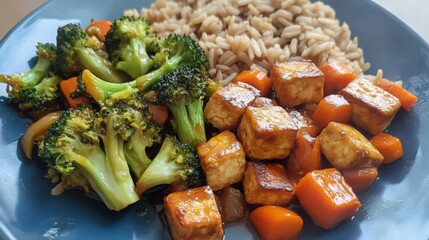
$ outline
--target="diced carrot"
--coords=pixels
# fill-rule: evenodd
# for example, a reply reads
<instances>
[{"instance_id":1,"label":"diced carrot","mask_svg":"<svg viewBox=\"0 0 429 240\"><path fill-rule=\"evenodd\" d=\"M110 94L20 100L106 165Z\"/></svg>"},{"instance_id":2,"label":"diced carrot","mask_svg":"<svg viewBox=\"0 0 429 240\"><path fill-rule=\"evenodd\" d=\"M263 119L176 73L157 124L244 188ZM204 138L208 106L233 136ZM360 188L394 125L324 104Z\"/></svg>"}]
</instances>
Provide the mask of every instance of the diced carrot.
<instances>
[{"instance_id":1,"label":"diced carrot","mask_svg":"<svg viewBox=\"0 0 429 240\"><path fill-rule=\"evenodd\" d=\"M334 168L326 168L328 169L315 170L308 173L300 180L296 188L296 195L301 205L311 218L315 224L325 229L331 229L335 227L340 223L351 218L362 205L355 194L352 189L347 183L341 173Z\"/></svg>"},{"instance_id":2,"label":"diced carrot","mask_svg":"<svg viewBox=\"0 0 429 240\"><path fill-rule=\"evenodd\" d=\"M325 78L324 87L324 92L325 96L337 92L346 86L357 77L351 68L343 62L337 61L332 61L319 66L320 70L324 73Z\"/></svg>"},{"instance_id":3,"label":"diced carrot","mask_svg":"<svg viewBox=\"0 0 429 240\"><path fill-rule=\"evenodd\" d=\"M368 189L373 183L376 179L378 175L378 170L374 167L370 167L368 168L352 169L340 171L343 176L346 182L348 183L355 193L359 193L364 191Z\"/></svg>"},{"instance_id":4,"label":"diced carrot","mask_svg":"<svg viewBox=\"0 0 429 240\"><path fill-rule=\"evenodd\" d=\"M267 205L265 206L259 207L250 213L249 217L251 222L255 228L258 233L261 240L288 240L297 239L302 229L303 225L303 221L301 217L297 214L291 210L277 206Z\"/></svg>"},{"instance_id":5,"label":"diced carrot","mask_svg":"<svg viewBox=\"0 0 429 240\"><path fill-rule=\"evenodd\" d=\"M85 30L85 32L89 35L93 35L97 37L100 41L105 42L105 37L107 33L110 29L112 24L110 21L106 20L98 20L96 21L92 20Z\"/></svg>"},{"instance_id":6,"label":"diced carrot","mask_svg":"<svg viewBox=\"0 0 429 240\"><path fill-rule=\"evenodd\" d=\"M78 85L77 77L71 77L70 79L64 80L60 82L60 88L65 100L68 107L72 108L76 108L79 104L90 105L90 100L87 98L83 96L79 96L75 98L71 98L71 94L77 89Z\"/></svg>"},{"instance_id":7,"label":"diced carrot","mask_svg":"<svg viewBox=\"0 0 429 240\"><path fill-rule=\"evenodd\" d=\"M235 79L235 81L242 82L249 84L256 88L261 92L261 96L267 96L270 91L271 91L272 86L272 82L264 72L260 70L243 70Z\"/></svg>"},{"instance_id":8,"label":"diced carrot","mask_svg":"<svg viewBox=\"0 0 429 240\"><path fill-rule=\"evenodd\" d=\"M384 157L383 163L391 163L397 160L402 157L403 153L403 150L401 142L399 139L389 134L385 133L379 133L371 138L370 141L372 144Z\"/></svg>"},{"instance_id":9,"label":"diced carrot","mask_svg":"<svg viewBox=\"0 0 429 240\"><path fill-rule=\"evenodd\" d=\"M311 171L321 169L321 156L320 144L317 138L313 137L308 133L304 131L298 131L294 146L289 157L287 161L287 168L292 177L296 180L300 179L307 173Z\"/></svg>"},{"instance_id":10,"label":"diced carrot","mask_svg":"<svg viewBox=\"0 0 429 240\"><path fill-rule=\"evenodd\" d=\"M400 86L386 79L380 79L376 81L375 80L374 84L379 87L393 95L399 99L401 103L402 108L403 108L408 111L410 111L412 106L418 101L418 97L408 91Z\"/></svg>"},{"instance_id":11,"label":"diced carrot","mask_svg":"<svg viewBox=\"0 0 429 240\"><path fill-rule=\"evenodd\" d=\"M351 120L353 111L351 104L341 95L329 95L320 101L313 115L313 119L320 127L325 127L331 122L347 123Z\"/></svg>"},{"instance_id":12,"label":"diced carrot","mask_svg":"<svg viewBox=\"0 0 429 240\"><path fill-rule=\"evenodd\" d=\"M168 119L169 114L169 110L168 107L161 105L157 105L149 103L148 102L148 107L151 114L152 114L152 118L151 121L156 124L163 126L165 123Z\"/></svg>"}]
</instances>

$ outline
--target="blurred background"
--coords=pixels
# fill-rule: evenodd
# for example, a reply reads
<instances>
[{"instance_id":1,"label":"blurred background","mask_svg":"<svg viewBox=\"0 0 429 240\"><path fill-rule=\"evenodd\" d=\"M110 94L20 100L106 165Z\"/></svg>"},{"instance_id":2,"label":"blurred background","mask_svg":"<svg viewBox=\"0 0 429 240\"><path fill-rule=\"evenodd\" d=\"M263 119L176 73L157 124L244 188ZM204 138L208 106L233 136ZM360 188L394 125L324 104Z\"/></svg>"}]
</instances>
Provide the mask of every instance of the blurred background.
<instances>
[{"instance_id":1,"label":"blurred background","mask_svg":"<svg viewBox=\"0 0 429 240\"><path fill-rule=\"evenodd\" d=\"M429 14L427 14L429 7L429 0L373 0L373 1L387 9L405 22L418 33L429 43L429 28L426 23L429 22ZM0 39L2 39L9 30L24 17L33 10L47 1L48 0L0 0Z\"/></svg>"}]
</instances>

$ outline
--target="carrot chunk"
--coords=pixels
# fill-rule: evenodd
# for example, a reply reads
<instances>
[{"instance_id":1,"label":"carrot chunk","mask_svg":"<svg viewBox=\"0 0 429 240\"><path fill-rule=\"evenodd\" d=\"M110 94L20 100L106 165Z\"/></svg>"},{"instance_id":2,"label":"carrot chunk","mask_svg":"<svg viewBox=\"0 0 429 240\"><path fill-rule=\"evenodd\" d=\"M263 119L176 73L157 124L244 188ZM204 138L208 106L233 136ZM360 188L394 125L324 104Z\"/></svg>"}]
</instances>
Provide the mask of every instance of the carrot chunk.
<instances>
[{"instance_id":1,"label":"carrot chunk","mask_svg":"<svg viewBox=\"0 0 429 240\"><path fill-rule=\"evenodd\" d=\"M95 35L100 41L105 42L105 37L107 33L110 29L112 24L110 21L106 20L100 20L96 21L92 20L85 30L86 33L90 35Z\"/></svg>"},{"instance_id":2,"label":"carrot chunk","mask_svg":"<svg viewBox=\"0 0 429 240\"><path fill-rule=\"evenodd\" d=\"M296 180L300 179L307 173L314 170L320 169L322 164L322 157L321 153L320 144L317 138L311 136L308 132L302 131L298 131L298 133L290 156L287 161L287 168L291 176Z\"/></svg>"},{"instance_id":3,"label":"carrot chunk","mask_svg":"<svg viewBox=\"0 0 429 240\"><path fill-rule=\"evenodd\" d=\"M378 175L378 170L374 167L370 167L368 168L352 169L340 171L343 176L345 180L351 187L355 193L359 193L364 191L368 189L373 183L376 179Z\"/></svg>"},{"instance_id":4,"label":"carrot chunk","mask_svg":"<svg viewBox=\"0 0 429 240\"><path fill-rule=\"evenodd\" d=\"M347 123L352 119L353 110L351 104L340 95L329 95L320 101L312 117L316 124L322 127L325 127L331 122Z\"/></svg>"},{"instance_id":5,"label":"carrot chunk","mask_svg":"<svg viewBox=\"0 0 429 240\"><path fill-rule=\"evenodd\" d=\"M323 73L325 77L324 88L324 92L325 96L337 92L346 86L357 77L351 68L343 62L337 61L334 61L323 64L319 68Z\"/></svg>"},{"instance_id":6,"label":"carrot chunk","mask_svg":"<svg viewBox=\"0 0 429 240\"><path fill-rule=\"evenodd\" d=\"M376 81L375 80L374 84L379 87L393 95L399 99L401 103L401 107L408 111L410 111L412 106L417 102L418 98L414 95L405 89L398 85L386 79L380 79Z\"/></svg>"},{"instance_id":7,"label":"carrot chunk","mask_svg":"<svg viewBox=\"0 0 429 240\"><path fill-rule=\"evenodd\" d=\"M317 225L325 229L331 229L335 227L340 223L351 218L362 205L351 188L344 179L340 172L333 168L329 168L321 170L315 170L308 173L300 180L296 188L296 195L300 203L305 210L314 222Z\"/></svg>"},{"instance_id":8,"label":"carrot chunk","mask_svg":"<svg viewBox=\"0 0 429 240\"><path fill-rule=\"evenodd\" d=\"M162 126L165 124L168 119L169 115L169 108L163 105L157 105L150 103L148 103L149 112L153 115L152 116L151 121L154 123L159 125Z\"/></svg>"},{"instance_id":9,"label":"carrot chunk","mask_svg":"<svg viewBox=\"0 0 429 240\"><path fill-rule=\"evenodd\" d=\"M402 157L403 153L403 150L401 142L399 139L389 134L385 133L380 133L369 139L372 144L384 157L383 163L391 163L397 160Z\"/></svg>"},{"instance_id":10,"label":"carrot chunk","mask_svg":"<svg viewBox=\"0 0 429 240\"><path fill-rule=\"evenodd\" d=\"M65 100L68 107L73 108L77 108L78 104L90 105L90 100L87 98L83 96L79 96L75 98L72 98L71 94L75 91L78 86L78 84L77 77L73 77L66 80L61 81L60 84L60 89L63 95Z\"/></svg>"},{"instance_id":11,"label":"carrot chunk","mask_svg":"<svg viewBox=\"0 0 429 240\"><path fill-rule=\"evenodd\" d=\"M251 85L260 91L262 97L263 96L267 96L270 91L272 87L272 82L265 73L260 70L245 70L240 73L235 79L235 81L246 83Z\"/></svg>"},{"instance_id":12,"label":"carrot chunk","mask_svg":"<svg viewBox=\"0 0 429 240\"><path fill-rule=\"evenodd\" d=\"M251 222L257 231L259 235L261 240L282 240L297 239L302 229L303 225L303 221L301 217L291 210L282 207L276 206L267 205L255 209L249 216Z\"/></svg>"}]
</instances>

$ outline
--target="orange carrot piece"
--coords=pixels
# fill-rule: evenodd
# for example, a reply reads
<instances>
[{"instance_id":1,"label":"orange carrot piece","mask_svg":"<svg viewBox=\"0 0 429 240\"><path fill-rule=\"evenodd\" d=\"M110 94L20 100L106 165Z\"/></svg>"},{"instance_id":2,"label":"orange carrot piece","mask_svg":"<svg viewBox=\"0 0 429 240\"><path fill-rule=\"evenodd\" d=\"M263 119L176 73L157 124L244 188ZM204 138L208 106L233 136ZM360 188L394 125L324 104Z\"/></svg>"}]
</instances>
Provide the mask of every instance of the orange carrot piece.
<instances>
[{"instance_id":1,"label":"orange carrot piece","mask_svg":"<svg viewBox=\"0 0 429 240\"><path fill-rule=\"evenodd\" d=\"M378 175L378 171L377 168L373 167L368 168L353 169L340 171L343 176L346 182L348 183L355 193L358 193L366 191L373 183L376 179Z\"/></svg>"},{"instance_id":2,"label":"orange carrot piece","mask_svg":"<svg viewBox=\"0 0 429 240\"><path fill-rule=\"evenodd\" d=\"M98 20L96 21L92 20L85 30L85 32L89 35L95 35L100 41L105 42L105 37L107 33L110 29L112 24L110 21L106 20Z\"/></svg>"},{"instance_id":3,"label":"orange carrot piece","mask_svg":"<svg viewBox=\"0 0 429 240\"><path fill-rule=\"evenodd\" d=\"M351 218L362 205L355 194L352 189L347 183L341 173L334 168L326 168L328 169L315 170L308 173L300 180L296 188L296 195L300 203L304 209L312 219L315 224L325 229L332 229L340 223Z\"/></svg>"},{"instance_id":4,"label":"orange carrot piece","mask_svg":"<svg viewBox=\"0 0 429 240\"><path fill-rule=\"evenodd\" d=\"M259 207L250 213L249 217L251 222L255 228L258 233L261 240L288 240L297 239L302 229L303 225L303 221L301 217L297 214L291 210L282 207L276 206L267 205L265 206Z\"/></svg>"},{"instance_id":5,"label":"orange carrot piece","mask_svg":"<svg viewBox=\"0 0 429 240\"><path fill-rule=\"evenodd\" d=\"M61 81L60 84L60 89L63 95L65 100L68 107L72 108L76 108L79 104L90 105L90 103L89 99L83 96L80 96L76 98L72 98L70 95L75 91L78 86L78 84L77 77L73 77L66 80Z\"/></svg>"},{"instance_id":6,"label":"orange carrot piece","mask_svg":"<svg viewBox=\"0 0 429 240\"><path fill-rule=\"evenodd\" d=\"M148 107L150 112L152 115L151 121L156 124L163 126L168 119L169 114L169 110L168 107L161 105L157 105L149 103L148 102Z\"/></svg>"},{"instance_id":7,"label":"orange carrot piece","mask_svg":"<svg viewBox=\"0 0 429 240\"><path fill-rule=\"evenodd\" d=\"M251 85L259 90L261 94L261 96L267 96L268 94L271 90L272 86L272 82L264 72L260 70L243 70L235 79L235 81L246 83Z\"/></svg>"},{"instance_id":8,"label":"orange carrot piece","mask_svg":"<svg viewBox=\"0 0 429 240\"><path fill-rule=\"evenodd\" d=\"M322 156L319 142L317 138L313 137L308 133L304 131L298 131L294 146L289 157L287 161L287 168L290 174L294 179L298 181L300 179L306 174L311 171L321 169L322 161Z\"/></svg>"},{"instance_id":9,"label":"orange carrot piece","mask_svg":"<svg viewBox=\"0 0 429 240\"><path fill-rule=\"evenodd\" d=\"M313 119L320 127L325 127L331 122L347 123L351 120L353 111L351 104L341 95L329 95L320 101L313 115Z\"/></svg>"},{"instance_id":10,"label":"orange carrot piece","mask_svg":"<svg viewBox=\"0 0 429 240\"><path fill-rule=\"evenodd\" d=\"M325 96L337 92L346 86L357 77L350 67L344 63L339 61L333 61L323 64L318 68L323 72L325 77L324 88L324 92Z\"/></svg>"},{"instance_id":11,"label":"orange carrot piece","mask_svg":"<svg viewBox=\"0 0 429 240\"><path fill-rule=\"evenodd\" d=\"M401 103L402 108L403 108L408 111L410 111L412 106L418 101L418 97L413 94L400 86L386 79L380 79L376 81L375 80L374 84L379 87L393 95L399 99Z\"/></svg>"},{"instance_id":12,"label":"orange carrot piece","mask_svg":"<svg viewBox=\"0 0 429 240\"><path fill-rule=\"evenodd\" d=\"M372 144L384 157L383 163L391 163L397 160L402 157L403 153L403 150L401 142L399 139L389 134L385 133L379 133L371 138L370 141Z\"/></svg>"}]
</instances>

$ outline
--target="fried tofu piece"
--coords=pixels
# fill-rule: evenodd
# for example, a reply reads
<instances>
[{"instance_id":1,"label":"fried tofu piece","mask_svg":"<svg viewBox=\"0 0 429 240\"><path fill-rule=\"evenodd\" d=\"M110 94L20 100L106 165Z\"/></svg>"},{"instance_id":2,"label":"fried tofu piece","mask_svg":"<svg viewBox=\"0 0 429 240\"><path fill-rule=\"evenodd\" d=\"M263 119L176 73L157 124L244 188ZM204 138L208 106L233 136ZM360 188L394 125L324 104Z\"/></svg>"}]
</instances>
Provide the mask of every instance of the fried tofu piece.
<instances>
[{"instance_id":1,"label":"fried tofu piece","mask_svg":"<svg viewBox=\"0 0 429 240\"><path fill-rule=\"evenodd\" d=\"M276 106L272 106L268 107L248 107L239 126L237 133L237 137L243 145L244 151L247 157L257 160L261 160L284 159L289 155L295 140L297 131L297 127L288 113L282 107Z\"/></svg>"},{"instance_id":2,"label":"fried tofu piece","mask_svg":"<svg viewBox=\"0 0 429 240\"><path fill-rule=\"evenodd\" d=\"M164 198L164 206L166 217L170 230L173 239L177 240L181 240L185 239L190 240L204 240L208 239L213 240L219 240L223 238L223 232L221 216L217 207L215 197L212 190L209 186L206 186L179 192L172 193Z\"/></svg>"},{"instance_id":3,"label":"fried tofu piece","mask_svg":"<svg viewBox=\"0 0 429 240\"><path fill-rule=\"evenodd\" d=\"M248 162L243 182L243 186L246 202L250 204L275 205L287 205L295 195L294 188L284 167L281 164L254 162Z\"/></svg>"},{"instance_id":4,"label":"fried tofu piece","mask_svg":"<svg viewBox=\"0 0 429 240\"><path fill-rule=\"evenodd\" d=\"M301 61L299 62L287 62L275 64L271 69L270 77L273 82L273 88L281 106L295 106L306 103L318 103L323 97L324 75L315 64L310 61Z\"/></svg>"},{"instance_id":5,"label":"fried tofu piece","mask_svg":"<svg viewBox=\"0 0 429 240\"><path fill-rule=\"evenodd\" d=\"M264 97L258 97L252 102L251 106L254 107L273 106L278 106L277 102L273 99Z\"/></svg>"},{"instance_id":6,"label":"fried tofu piece","mask_svg":"<svg viewBox=\"0 0 429 240\"><path fill-rule=\"evenodd\" d=\"M237 128L246 109L259 95L256 89L251 86L247 84L242 83L238 84L234 83L228 85L221 89L215 92L210 98L204 110L204 116L205 120L211 124L216 128L221 131L229 130L230 131L235 131Z\"/></svg>"},{"instance_id":7,"label":"fried tofu piece","mask_svg":"<svg viewBox=\"0 0 429 240\"><path fill-rule=\"evenodd\" d=\"M197 153L200 159L200 162L205 174L208 185L215 191L222 189L230 185L241 181L244 175L246 159L245 158L245 154L242 145L231 131L225 131L213 137L205 143L198 146L197 149Z\"/></svg>"},{"instance_id":8,"label":"fried tofu piece","mask_svg":"<svg viewBox=\"0 0 429 240\"><path fill-rule=\"evenodd\" d=\"M367 138L354 128L346 124L332 122L324 129L323 129L319 136L319 140L322 152L328 160L336 169L341 170L362 168L369 167L377 167L382 163L384 158L382 154L371 144Z\"/></svg>"},{"instance_id":9,"label":"fried tofu piece","mask_svg":"<svg viewBox=\"0 0 429 240\"><path fill-rule=\"evenodd\" d=\"M352 122L373 135L377 134L385 130L390 124L401 105L399 99L387 92L371 83L371 82L362 78L360 78L353 81L340 91L340 94L352 105L353 109Z\"/></svg>"}]
</instances>

